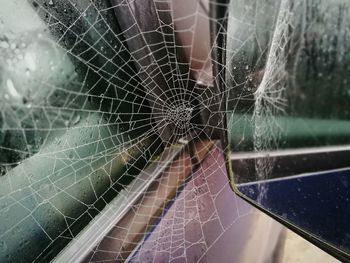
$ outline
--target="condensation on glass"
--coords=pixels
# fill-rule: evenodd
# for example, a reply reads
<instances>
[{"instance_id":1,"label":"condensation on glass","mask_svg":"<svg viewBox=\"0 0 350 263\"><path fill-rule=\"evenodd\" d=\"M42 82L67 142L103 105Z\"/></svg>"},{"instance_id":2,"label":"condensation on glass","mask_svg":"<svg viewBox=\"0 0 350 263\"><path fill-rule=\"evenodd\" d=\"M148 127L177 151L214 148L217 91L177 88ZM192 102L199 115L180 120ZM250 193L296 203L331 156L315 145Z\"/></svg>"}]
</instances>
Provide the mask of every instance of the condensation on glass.
<instances>
[{"instance_id":1,"label":"condensation on glass","mask_svg":"<svg viewBox=\"0 0 350 263\"><path fill-rule=\"evenodd\" d=\"M230 12L228 21L226 82L229 93L227 102L230 146L234 181L243 194L279 217L290 222L339 248L350 251L350 233L346 221L349 217L350 202L349 197L350 173L347 169L350 165L348 158L350 147L350 55L349 29L350 23L350 5L348 1L327 1L323 0L293 1L284 0L278 1L247 1L233 0L230 4ZM337 225L339 230L334 230L333 225Z\"/></svg>"},{"instance_id":2,"label":"condensation on glass","mask_svg":"<svg viewBox=\"0 0 350 263\"><path fill-rule=\"evenodd\" d=\"M145 132L150 130L149 108L144 99L145 94L136 81L134 69L124 62L130 60L130 56L115 33L113 17L102 0L93 5L87 1L80 1L73 5L70 1L15 1L0 1L0 223L0 262L30 262L36 260L51 260L111 200L143 169L151 156L161 149L158 139Z\"/></svg>"}]
</instances>

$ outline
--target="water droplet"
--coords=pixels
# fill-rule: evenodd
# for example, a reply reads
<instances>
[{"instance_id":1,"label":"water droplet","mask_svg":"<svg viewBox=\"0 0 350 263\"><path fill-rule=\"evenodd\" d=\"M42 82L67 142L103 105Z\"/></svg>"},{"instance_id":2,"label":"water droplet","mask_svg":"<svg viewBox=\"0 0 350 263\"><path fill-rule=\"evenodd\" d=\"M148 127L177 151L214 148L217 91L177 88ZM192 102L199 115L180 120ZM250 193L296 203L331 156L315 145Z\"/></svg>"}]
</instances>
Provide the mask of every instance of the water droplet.
<instances>
[{"instance_id":1,"label":"water droplet","mask_svg":"<svg viewBox=\"0 0 350 263\"><path fill-rule=\"evenodd\" d=\"M6 175L7 171L7 169L5 167L1 166L0 167L0 176L2 176Z\"/></svg>"},{"instance_id":2,"label":"water droplet","mask_svg":"<svg viewBox=\"0 0 350 263\"><path fill-rule=\"evenodd\" d=\"M7 41L1 41L0 44L0 48L2 48L6 49L10 47L10 46Z\"/></svg>"},{"instance_id":3,"label":"water droplet","mask_svg":"<svg viewBox=\"0 0 350 263\"><path fill-rule=\"evenodd\" d=\"M80 119L80 115L76 115L76 116L73 120L72 124L75 125L79 123Z\"/></svg>"},{"instance_id":4,"label":"water droplet","mask_svg":"<svg viewBox=\"0 0 350 263\"><path fill-rule=\"evenodd\" d=\"M61 144L61 140L60 140L56 137L55 136L54 142L56 145L60 145Z\"/></svg>"},{"instance_id":5,"label":"water droplet","mask_svg":"<svg viewBox=\"0 0 350 263\"><path fill-rule=\"evenodd\" d=\"M1 252L5 252L7 250L7 246L5 242L6 241L0 241L0 250Z\"/></svg>"},{"instance_id":6,"label":"water droplet","mask_svg":"<svg viewBox=\"0 0 350 263\"><path fill-rule=\"evenodd\" d=\"M6 83L8 90L12 97L17 99L21 97L19 93L15 87L14 83L13 83L12 79L7 79Z\"/></svg>"}]
</instances>

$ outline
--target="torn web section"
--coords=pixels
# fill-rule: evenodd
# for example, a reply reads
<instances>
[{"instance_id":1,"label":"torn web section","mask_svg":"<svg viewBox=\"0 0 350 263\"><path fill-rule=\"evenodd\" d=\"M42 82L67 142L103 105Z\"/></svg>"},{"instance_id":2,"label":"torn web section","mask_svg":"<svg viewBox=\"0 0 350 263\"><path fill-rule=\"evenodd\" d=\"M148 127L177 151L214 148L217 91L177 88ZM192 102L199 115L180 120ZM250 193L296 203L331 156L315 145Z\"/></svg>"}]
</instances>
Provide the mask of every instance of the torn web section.
<instances>
[{"instance_id":1,"label":"torn web section","mask_svg":"<svg viewBox=\"0 0 350 263\"><path fill-rule=\"evenodd\" d=\"M267 50L265 56L252 56L259 58L255 65L263 64L262 70L258 69L256 74L247 73L246 75L237 74L232 76L247 76L247 80L238 81L233 77L233 91L243 83L247 90L253 90L254 94L246 95L243 90L238 88L238 94L230 97L228 104L235 101L230 107L235 109L238 115L230 121L232 127L236 126L238 136L233 133L229 136L235 144L230 146L234 149L238 144L263 154L265 158L259 158L255 161L250 161L257 163L256 172L263 171L259 177L264 179L289 175L300 170L297 166L307 167L306 162L285 169L279 164L274 164L273 158L267 155L272 151L321 147L335 145L348 144L347 125L347 101L339 105L338 100L343 100L347 89L347 75L344 70L347 66L348 61L341 54L349 48L345 42L340 40L347 33L346 26L348 21L345 15L348 11L347 3L305 2L301 1L290 3L283 1L264 14L275 13L275 19L270 18L270 29L260 39L268 39L266 48L261 44L251 49L255 52L245 52L249 54L257 53L261 50ZM255 22L246 23L256 29L265 23L259 22L259 16L247 16ZM241 47L235 37L231 43L236 43L239 51L251 43L255 43L247 36ZM240 113L242 108L252 112L251 120L240 117ZM254 1L255 5L245 10L254 10L258 14L263 9ZM228 71L233 72L235 65ZM336 89L330 88L336 83ZM237 29L236 35L241 35ZM246 58L250 56L241 56Z\"/></svg>"},{"instance_id":2,"label":"torn web section","mask_svg":"<svg viewBox=\"0 0 350 263\"><path fill-rule=\"evenodd\" d=\"M271 142L275 139L275 134L267 133L275 128L266 123L266 120L273 124L274 120L273 107L270 107L271 112L262 110L261 107L269 107L259 94L258 90L262 90L261 85L263 78L266 82L266 75L268 64L273 64L269 59L280 6L280 2L276 1L231 1L229 7L230 11L228 19L228 26L226 58L226 73L227 109L229 146L233 154L241 152L259 152L269 148ZM233 167L240 170L234 171L238 183L257 179L257 170L253 167L249 173L252 177L248 178L244 171L247 168L235 165ZM277 70L271 72L278 74L278 70L284 70L280 66L275 68ZM265 140L263 146L261 146L261 140ZM269 88L264 88L266 95ZM262 130L266 132L260 134ZM262 121L260 118L266 118Z\"/></svg>"},{"instance_id":3,"label":"torn web section","mask_svg":"<svg viewBox=\"0 0 350 263\"><path fill-rule=\"evenodd\" d=\"M349 52L349 46L344 37L348 32L349 18L348 20L349 3L345 1L334 2L324 1L281 1L276 14L276 21L271 32L263 74L253 96L251 129L247 129L249 123L242 120L237 121L240 132L250 135L254 151L247 153L238 153L233 150L231 157L235 183L241 193L277 216L327 242L347 250L346 242L348 238L341 234L334 235L332 228L335 220L346 229L347 225L343 220L347 217L348 202L344 201L349 180L347 152L349 148L349 130L348 101L343 100L348 88L348 68L349 61L343 52ZM318 207L327 203L330 210L323 209L321 217ZM323 222L331 222L329 227ZM340 181L343 186L337 186ZM338 173L345 170L344 174Z\"/></svg>"},{"instance_id":4,"label":"torn web section","mask_svg":"<svg viewBox=\"0 0 350 263\"><path fill-rule=\"evenodd\" d=\"M253 117L255 100L255 94L261 82L264 75L277 15L280 3L275 1L231 1L229 8L228 28L226 52L226 82L228 95L227 108L228 112L229 134L231 142L231 147L237 151L244 151L253 150L254 146L254 141L253 137L254 131ZM235 128L237 132L234 132Z\"/></svg>"},{"instance_id":5,"label":"torn web section","mask_svg":"<svg viewBox=\"0 0 350 263\"><path fill-rule=\"evenodd\" d=\"M89 1L38 1L14 1L3 3L0 14L1 24L1 85L0 158L2 174L0 178L1 242L0 261L26 262L41 259L50 260L94 218L145 166L151 156L162 148L157 136L152 132L150 110L128 51L121 42L123 37L107 4L103 0L93 3ZM18 16L22 18L22 22L18 24ZM17 252L21 246L21 255Z\"/></svg>"},{"instance_id":6,"label":"torn web section","mask_svg":"<svg viewBox=\"0 0 350 263\"><path fill-rule=\"evenodd\" d=\"M228 108L230 112L229 127L230 146L232 151L232 162L235 183L245 183L269 179L274 175L275 158L269 154L281 147L280 137L282 129L278 121L284 116L287 107L286 92L289 83L288 74L288 67L297 48L294 41L298 38L300 15L299 9L303 7L299 3L295 6L287 1L275 2L267 2L253 1L249 3L238 3L231 5L233 17L229 19L228 60L228 67L227 84L231 86L229 92ZM259 185L257 192L253 199L261 199L265 194L268 188ZM240 151L251 152L250 157L248 155L235 158L234 154ZM256 191L252 190L254 195Z\"/></svg>"}]
</instances>

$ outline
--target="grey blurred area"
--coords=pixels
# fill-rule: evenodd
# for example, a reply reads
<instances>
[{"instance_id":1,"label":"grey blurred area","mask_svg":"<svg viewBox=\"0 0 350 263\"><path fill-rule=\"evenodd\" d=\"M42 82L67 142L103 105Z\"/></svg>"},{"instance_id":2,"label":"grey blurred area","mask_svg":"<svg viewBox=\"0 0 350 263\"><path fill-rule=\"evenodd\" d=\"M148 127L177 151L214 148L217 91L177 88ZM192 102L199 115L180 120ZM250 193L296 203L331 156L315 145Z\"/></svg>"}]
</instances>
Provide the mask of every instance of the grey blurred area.
<instances>
[{"instance_id":1,"label":"grey blurred area","mask_svg":"<svg viewBox=\"0 0 350 263\"><path fill-rule=\"evenodd\" d=\"M298 262L317 263L335 263L339 261L320 249L291 231L285 228L284 233L284 238L283 243L285 244L281 247L282 251L281 256L278 262L281 263L294 263Z\"/></svg>"}]
</instances>

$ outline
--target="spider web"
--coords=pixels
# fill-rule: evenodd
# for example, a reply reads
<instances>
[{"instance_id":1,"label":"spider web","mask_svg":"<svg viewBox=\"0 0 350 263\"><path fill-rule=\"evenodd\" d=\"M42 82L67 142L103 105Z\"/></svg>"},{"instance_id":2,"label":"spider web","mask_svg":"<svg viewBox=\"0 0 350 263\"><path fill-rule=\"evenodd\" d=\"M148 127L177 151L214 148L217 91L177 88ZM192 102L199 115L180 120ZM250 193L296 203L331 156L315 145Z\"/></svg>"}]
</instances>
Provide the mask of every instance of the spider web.
<instances>
[{"instance_id":1,"label":"spider web","mask_svg":"<svg viewBox=\"0 0 350 263\"><path fill-rule=\"evenodd\" d=\"M222 29L221 21L216 21L209 15L212 5L229 5L208 1L148 1L33 0L4 2L0 14L0 82L1 86L0 103L0 167L1 171L0 184L0 257L2 262L43 262L53 260L61 250L79 241L87 226L103 228L101 218L108 220L116 216L111 211L121 212L129 209L134 213L130 221L110 229L105 238L118 242L115 247L104 249L102 240L91 248L91 253L83 260L90 262L109 261L158 262L162 260L195 262L205 260L206 254L233 224L252 215L254 210L248 207L233 208L229 218L223 216L218 201L230 190L229 182L215 185L219 177L226 176L222 145L209 139L222 130L221 110L217 108L228 95L228 105L233 105L229 112L241 112L239 104L253 93L245 94L240 87L251 80L237 79L232 64L221 65L228 76L224 92L212 88L221 76L212 74L212 66L221 62L213 60L212 52L222 47L210 43L210 23L214 21ZM275 55L282 39L288 17L282 12L278 21L282 25L272 39L272 58L267 58L267 71L256 93L253 122L259 127L254 134L255 150L260 151L273 140L262 125L261 113L265 108L264 103L273 100L273 112L263 114L276 115L283 88L275 88L272 84L282 73L273 70L283 59L283 55ZM170 163L163 158L166 151L178 157L178 161L163 176L152 179L158 188L148 184L153 174L147 170L156 163L158 170L165 169ZM252 12L259 13L258 9L248 10L255 5L236 2L245 9L243 17L234 18L241 22ZM139 192L138 184L149 186L131 207L129 200ZM226 49L228 62L235 58L241 49ZM226 35L235 43L244 43L245 39L238 39L239 32ZM198 230L195 237L189 237L186 229L192 227ZM269 39L267 38L259 58L267 54ZM186 141L200 141L202 152ZM206 228L216 228L215 236L207 235ZM163 189L176 189L159 199ZM260 4L264 7L277 9L275 4ZM134 227L143 223L143 228L122 227L130 224ZM202 121L206 115L217 121ZM240 202L231 192L232 203ZM205 157L211 160L198 165ZM170 205L175 196L177 201L176 205ZM18 16L29 22L18 22ZM253 72L244 62L241 66ZM263 168L257 167L258 171L266 170L266 163ZM228 10L222 19L228 19ZM257 35L248 31L249 37ZM214 42L220 35L213 35ZM274 22L267 30L273 30ZM178 236L172 235L178 229Z\"/></svg>"}]
</instances>

